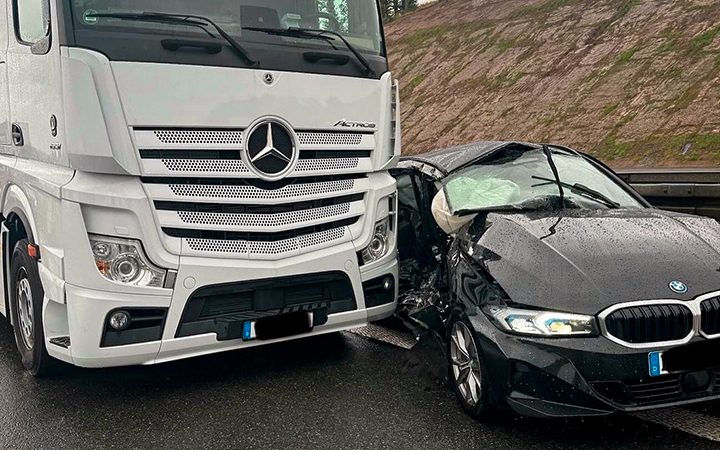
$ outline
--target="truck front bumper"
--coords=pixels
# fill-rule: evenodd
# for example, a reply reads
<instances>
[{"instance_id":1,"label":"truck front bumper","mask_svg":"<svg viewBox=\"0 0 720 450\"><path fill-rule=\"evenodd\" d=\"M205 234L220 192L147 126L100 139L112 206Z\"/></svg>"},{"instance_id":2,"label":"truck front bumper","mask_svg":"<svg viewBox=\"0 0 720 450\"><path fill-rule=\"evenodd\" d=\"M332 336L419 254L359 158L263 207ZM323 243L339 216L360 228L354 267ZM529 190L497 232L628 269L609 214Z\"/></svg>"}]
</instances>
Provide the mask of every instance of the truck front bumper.
<instances>
[{"instance_id":1,"label":"truck front bumper","mask_svg":"<svg viewBox=\"0 0 720 450\"><path fill-rule=\"evenodd\" d=\"M350 243L339 248L335 247L300 257L277 261L228 260L182 257L175 288L170 295L147 295L109 292L66 285L70 340L70 348L62 348L48 341L48 351L51 355L81 367L107 367L159 363L185 358L250 347L351 329L392 315L396 308L397 282L394 283L391 302L368 307L363 284L375 280L388 276L398 279L397 258L392 254L366 268L359 266L355 247ZM198 290L204 287L235 283L323 273L342 273L349 279L356 305L350 310L328 315L326 322L313 328L310 332L276 339L245 341L241 339L220 340L217 333L212 332L179 337L178 332L189 301ZM103 343L107 336L107 319L112 312L118 310L157 310L165 313L160 339L147 342L108 346Z\"/></svg>"}]
</instances>

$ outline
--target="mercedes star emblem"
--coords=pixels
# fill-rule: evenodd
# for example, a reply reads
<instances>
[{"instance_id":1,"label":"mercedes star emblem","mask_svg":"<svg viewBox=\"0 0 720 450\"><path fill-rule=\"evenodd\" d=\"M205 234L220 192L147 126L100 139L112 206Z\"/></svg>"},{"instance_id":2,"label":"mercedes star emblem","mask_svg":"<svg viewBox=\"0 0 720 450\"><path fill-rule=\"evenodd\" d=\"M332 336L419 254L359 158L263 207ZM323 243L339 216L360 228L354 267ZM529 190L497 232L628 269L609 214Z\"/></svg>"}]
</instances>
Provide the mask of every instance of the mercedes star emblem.
<instances>
[{"instance_id":1,"label":"mercedes star emblem","mask_svg":"<svg viewBox=\"0 0 720 450\"><path fill-rule=\"evenodd\" d=\"M248 167L261 178L272 181L282 178L294 169L298 158L297 147L294 134L288 126L276 120L263 120L250 129L247 140L245 156Z\"/></svg>"}]
</instances>

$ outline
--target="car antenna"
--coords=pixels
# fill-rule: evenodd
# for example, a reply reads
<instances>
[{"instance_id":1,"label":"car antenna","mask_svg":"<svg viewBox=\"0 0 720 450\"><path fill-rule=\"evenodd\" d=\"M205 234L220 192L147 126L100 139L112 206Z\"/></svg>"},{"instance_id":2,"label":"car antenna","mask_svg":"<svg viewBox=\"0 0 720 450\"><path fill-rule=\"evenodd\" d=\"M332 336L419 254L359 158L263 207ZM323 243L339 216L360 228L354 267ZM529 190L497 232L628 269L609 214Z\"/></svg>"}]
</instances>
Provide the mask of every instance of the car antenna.
<instances>
[{"instance_id":1,"label":"car antenna","mask_svg":"<svg viewBox=\"0 0 720 450\"><path fill-rule=\"evenodd\" d=\"M553 158L551 150L547 144L543 144L542 149L546 156L557 185L559 190L560 200L561 206L564 210L565 205L564 198L565 198L564 191L559 175L558 171Z\"/></svg>"}]
</instances>

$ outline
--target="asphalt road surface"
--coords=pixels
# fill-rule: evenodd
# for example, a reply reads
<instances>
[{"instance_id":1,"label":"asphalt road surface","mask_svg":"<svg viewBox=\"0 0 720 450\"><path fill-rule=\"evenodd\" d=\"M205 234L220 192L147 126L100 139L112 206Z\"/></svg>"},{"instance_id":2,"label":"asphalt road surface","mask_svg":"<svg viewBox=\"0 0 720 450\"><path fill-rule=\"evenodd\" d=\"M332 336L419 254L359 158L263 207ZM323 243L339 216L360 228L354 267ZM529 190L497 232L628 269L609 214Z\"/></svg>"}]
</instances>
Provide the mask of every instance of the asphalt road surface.
<instances>
[{"instance_id":1,"label":"asphalt road surface","mask_svg":"<svg viewBox=\"0 0 720 450\"><path fill-rule=\"evenodd\" d=\"M435 353L431 344L422 344L410 351L345 333L155 366L100 370L87 370L68 367L53 379L36 380L22 371L9 327L2 321L0 331L0 448L24 449L95 448L437 448L518 449L523 448L560 449L593 448L717 448L718 443L623 414L592 420L551 421L501 417L491 424L476 423L461 412L450 390L438 383L433 361Z\"/></svg>"}]
</instances>

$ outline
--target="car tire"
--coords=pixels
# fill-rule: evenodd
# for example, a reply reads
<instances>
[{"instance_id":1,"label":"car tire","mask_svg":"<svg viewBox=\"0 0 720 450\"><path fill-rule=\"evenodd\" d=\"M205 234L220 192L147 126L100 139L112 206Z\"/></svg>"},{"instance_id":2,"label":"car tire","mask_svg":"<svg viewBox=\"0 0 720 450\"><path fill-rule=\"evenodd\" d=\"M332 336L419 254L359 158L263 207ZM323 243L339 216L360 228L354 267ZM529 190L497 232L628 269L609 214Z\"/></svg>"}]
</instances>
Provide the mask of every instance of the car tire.
<instances>
[{"instance_id":1,"label":"car tire","mask_svg":"<svg viewBox=\"0 0 720 450\"><path fill-rule=\"evenodd\" d=\"M38 377L49 374L55 366L56 360L49 356L46 348L42 314L44 292L40 280L37 262L28 255L28 239L22 239L16 245L11 259L10 284L11 312L14 332L16 343L24 368L33 375Z\"/></svg>"},{"instance_id":2,"label":"car tire","mask_svg":"<svg viewBox=\"0 0 720 450\"><path fill-rule=\"evenodd\" d=\"M472 417L478 420L486 420L496 409L492 403L491 388L474 328L463 314L454 314L448 323L447 348L446 348L448 367L449 381L458 401L465 412Z\"/></svg>"}]
</instances>

